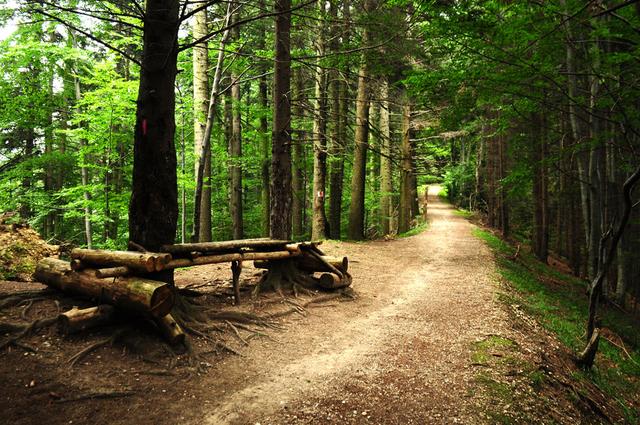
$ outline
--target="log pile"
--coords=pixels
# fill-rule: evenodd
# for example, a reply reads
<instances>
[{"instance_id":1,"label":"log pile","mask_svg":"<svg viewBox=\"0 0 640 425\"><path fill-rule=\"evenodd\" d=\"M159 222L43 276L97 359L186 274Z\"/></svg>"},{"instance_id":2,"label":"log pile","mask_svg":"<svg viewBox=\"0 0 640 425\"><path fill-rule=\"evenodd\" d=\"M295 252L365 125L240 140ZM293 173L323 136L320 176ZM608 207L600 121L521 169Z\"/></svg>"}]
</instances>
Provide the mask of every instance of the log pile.
<instances>
[{"instance_id":1,"label":"log pile","mask_svg":"<svg viewBox=\"0 0 640 425\"><path fill-rule=\"evenodd\" d=\"M168 341L174 343L184 342L184 334L180 326L171 315L177 295L173 285L152 280L147 277L150 273L198 265L230 262L232 267L234 296L236 303L240 302L239 277L243 261L253 261L255 268L267 269L267 275L273 269L285 264L297 270L316 286L329 290L343 288L351 284L347 257L328 257L318 248L319 242L293 243L289 241L264 238L201 243L176 244L163 246L160 253L145 252L77 249L71 250L71 261L65 261L54 258L46 258L38 263L33 278L56 289L90 298L97 302L98 306L86 309L73 309L60 315L59 323L62 333L72 333L111 322L114 316L114 309L145 316L153 319Z\"/></svg>"}]
</instances>

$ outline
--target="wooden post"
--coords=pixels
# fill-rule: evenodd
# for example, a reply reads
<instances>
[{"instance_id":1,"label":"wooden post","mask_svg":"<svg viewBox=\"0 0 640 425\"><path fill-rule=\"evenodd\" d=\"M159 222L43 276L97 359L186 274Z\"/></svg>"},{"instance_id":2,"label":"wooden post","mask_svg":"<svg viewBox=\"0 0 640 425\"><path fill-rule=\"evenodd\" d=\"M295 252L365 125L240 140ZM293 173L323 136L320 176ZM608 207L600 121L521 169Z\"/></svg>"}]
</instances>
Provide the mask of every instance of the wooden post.
<instances>
[{"instance_id":1,"label":"wooden post","mask_svg":"<svg viewBox=\"0 0 640 425\"><path fill-rule=\"evenodd\" d=\"M242 268L242 261L235 260L231 262L231 264L233 283L234 297L235 305L239 305L240 303L239 279Z\"/></svg>"}]
</instances>

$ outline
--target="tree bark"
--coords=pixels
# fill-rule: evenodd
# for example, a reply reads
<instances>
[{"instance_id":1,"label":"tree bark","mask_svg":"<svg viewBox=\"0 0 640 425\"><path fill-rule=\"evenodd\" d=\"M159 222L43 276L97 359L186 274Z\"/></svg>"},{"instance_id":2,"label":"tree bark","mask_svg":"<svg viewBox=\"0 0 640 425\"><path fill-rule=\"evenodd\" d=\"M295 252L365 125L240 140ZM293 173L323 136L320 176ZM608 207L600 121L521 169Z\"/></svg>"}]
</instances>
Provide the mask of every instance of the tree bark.
<instances>
[{"instance_id":1,"label":"tree bark","mask_svg":"<svg viewBox=\"0 0 640 425\"><path fill-rule=\"evenodd\" d=\"M534 127L532 144L533 150L532 160L534 173L533 190L534 214L533 249L534 253L539 260L546 263L548 255L549 227L548 184L548 174L546 162L547 156L547 144L545 130L545 121L541 112L537 112L534 117L533 122Z\"/></svg>"},{"instance_id":2,"label":"tree bark","mask_svg":"<svg viewBox=\"0 0 640 425\"><path fill-rule=\"evenodd\" d=\"M93 272L78 272L71 270L68 262L52 258L45 258L38 263L34 276L36 280L64 292L75 293L110 304L128 311L149 314L156 317L162 317L170 312L174 304L175 294L172 286L166 283L135 277L123 277L104 279L97 278Z\"/></svg>"},{"instance_id":3,"label":"tree bark","mask_svg":"<svg viewBox=\"0 0 640 425\"><path fill-rule=\"evenodd\" d=\"M392 199L393 188L392 183L391 141L388 83L388 78L383 78L381 86L380 96L382 100L380 111L381 153L381 159L380 170L381 176L380 199L380 217L382 234L386 235L391 233Z\"/></svg>"},{"instance_id":4,"label":"tree bark","mask_svg":"<svg viewBox=\"0 0 640 425\"><path fill-rule=\"evenodd\" d=\"M318 26L318 34L316 42L316 52L318 56L315 74L315 93L313 123L313 151L314 155L313 172L313 208L311 240L318 240L324 239L327 237L325 204L327 144L326 137L327 122L326 117L327 112L326 107L326 73L321 63L321 58L325 52L325 46L323 32L325 31L324 12L325 3L324 0L319 0L318 5L319 13L321 17Z\"/></svg>"},{"instance_id":5,"label":"tree bark","mask_svg":"<svg viewBox=\"0 0 640 425\"><path fill-rule=\"evenodd\" d=\"M243 238L244 231L243 218L243 204L242 199L243 195L242 178L242 156L241 111L240 103L241 99L240 85L237 80L241 79L239 75L234 69L231 74L232 83L231 88L232 112L231 133L231 137L229 145L230 173L230 210L232 225L232 234L234 239L239 239ZM236 42L239 38L239 27L235 27L232 31L232 39ZM238 13L233 16L233 21L238 21Z\"/></svg>"},{"instance_id":6,"label":"tree bark","mask_svg":"<svg viewBox=\"0 0 640 425\"><path fill-rule=\"evenodd\" d=\"M412 184L411 177L412 171L411 156L412 154L410 137L411 139L411 106L407 98L403 104L402 123L401 167L400 186L400 202L398 228L398 233L404 233L410 229L412 216Z\"/></svg>"},{"instance_id":7,"label":"tree bark","mask_svg":"<svg viewBox=\"0 0 640 425\"><path fill-rule=\"evenodd\" d=\"M114 316L114 307L108 304L103 304L98 306L82 309L75 307L68 311L63 313L58 316L58 325L61 333L65 335L81 332L85 330L111 323Z\"/></svg>"},{"instance_id":8,"label":"tree bark","mask_svg":"<svg viewBox=\"0 0 640 425\"><path fill-rule=\"evenodd\" d=\"M275 57L273 95L273 112L272 155L272 169L270 225L270 234L271 238L289 239L291 234L291 136L290 69L291 57L290 52L291 0L275 0L275 12L278 14L275 19Z\"/></svg>"},{"instance_id":9,"label":"tree bark","mask_svg":"<svg viewBox=\"0 0 640 425\"><path fill-rule=\"evenodd\" d=\"M199 208L199 232L197 236L198 241L203 242L211 241L212 237L211 230L211 153L211 149L203 149L204 136L208 111L209 95L209 75L208 42L204 41L195 45L193 49L193 97L194 119L194 150L196 154L204 152L204 160L202 196ZM205 8L193 14L193 38L197 40L208 34L207 15L207 9ZM199 161L197 157L195 163L195 174L197 176Z\"/></svg>"},{"instance_id":10,"label":"tree bark","mask_svg":"<svg viewBox=\"0 0 640 425\"><path fill-rule=\"evenodd\" d=\"M369 75L367 61L363 54L361 61L358 77L358 88L356 102L356 122L354 156L351 185L351 199L349 213L348 238L354 240L360 240L364 239L364 231L366 163L368 144L369 122L369 92L368 81ZM370 39L368 27L363 28L363 45L367 45ZM371 0L365 1L365 11L371 10Z\"/></svg>"},{"instance_id":11,"label":"tree bark","mask_svg":"<svg viewBox=\"0 0 640 425\"><path fill-rule=\"evenodd\" d=\"M268 123L267 116L268 104L267 67L261 63L260 68L262 75L259 80L259 101L262 111L260 118L260 135L262 156L261 173L262 184L261 191L262 215L261 222L264 236L268 236L270 232L270 158L271 151L270 140L268 133ZM266 47L265 40L267 35L265 22L260 22L260 35L258 38L258 49L263 51ZM266 7L264 0L260 0L259 4L262 10Z\"/></svg>"},{"instance_id":12,"label":"tree bark","mask_svg":"<svg viewBox=\"0 0 640 425\"><path fill-rule=\"evenodd\" d=\"M304 164L303 150L307 135L302 127L295 129L296 139L292 141L292 164L293 168L292 173L292 234L294 238L301 237L305 232L303 222L303 214L305 206ZM295 87L295 109L294 114L299 121L305 118L304 102L306 101L306 96L304 92L304 80L302 72L302 68L298 68L294 71Z\"/></svg>"},{"instance_id":13,"label":"tree bark","mask_svg":"<svg viewBox=\"0 0 640 425\"><path fill-rule=\"evenodd\" d=\"M127 251L115 251L105 250L83 249L76 248L71 251L71 258L81 261L83 265L100 266L124 266L145 272L152 272L162 270L164 264L171 260L171 255L164 253L146 253Z\"/></svg>"},{"instance_id":14,"label":"tree bark","mask_svg":"<svg viewBox=\"0 0 640 425\"><path fill-rule=\"evenodd\" d=\"M211 136L213 129L218 104L219 90L219 86L222 74L222 69L224 61L225 48L230 32L229 24L231 20L231 16L234 9L235 1L230 1L227 6L227 10L224 24L225 30L220 41L220 46L210 94L205 130L203 136L203 141L200 146L202 151L196 153L197 162L196 175L196 188L194 196L195 200L193 205L201 205L203 195L205 160L205 152L210 151ZM193 222L194 226L192 240L197 240L200 233L200 208L194 208L194 215Z\"/></svg>"},{"instance_id":15,"label":"tree bark","mask_svg":"<svg viewBox=\"0 0 640 425\"><path fill-rule=\"evenodd\" d=\"M164 244L173 243L175 239L178 213L176 161L176 155L174 143L175 125L175 80L177 72L178 34L179 26L178 15L180 3L176 0L155 0L146 2L146 16L143 35L143 55L137 104L136 122L134 138L134 159L132 193L129 210L129 239L152 251L156 251ZM172 283L174 273L170 271L159 274L154 278Z\"/></svg>"}]
</instances>

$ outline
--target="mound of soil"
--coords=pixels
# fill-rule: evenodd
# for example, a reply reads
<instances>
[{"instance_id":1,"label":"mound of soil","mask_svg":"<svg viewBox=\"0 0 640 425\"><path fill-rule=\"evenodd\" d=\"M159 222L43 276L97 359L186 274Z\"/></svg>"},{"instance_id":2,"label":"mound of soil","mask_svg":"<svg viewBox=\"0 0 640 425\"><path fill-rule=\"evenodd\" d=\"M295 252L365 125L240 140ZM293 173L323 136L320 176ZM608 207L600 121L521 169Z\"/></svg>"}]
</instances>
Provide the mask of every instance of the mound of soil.
<instances>
[{"instance_id":1,"label":"mound of soil","mask_svg":"<svg viewBox=\"0 0 640 425\"><path fill-rule=\"evenodd\" d=\"M32 281L31 276L38 261L45 257L57 255L59 251L59 246L47 244L35 230L29 227L27 223L17 222L13 215L4 213L0 215L0 280L27 281Z\"/></svg>"}]
</instances>

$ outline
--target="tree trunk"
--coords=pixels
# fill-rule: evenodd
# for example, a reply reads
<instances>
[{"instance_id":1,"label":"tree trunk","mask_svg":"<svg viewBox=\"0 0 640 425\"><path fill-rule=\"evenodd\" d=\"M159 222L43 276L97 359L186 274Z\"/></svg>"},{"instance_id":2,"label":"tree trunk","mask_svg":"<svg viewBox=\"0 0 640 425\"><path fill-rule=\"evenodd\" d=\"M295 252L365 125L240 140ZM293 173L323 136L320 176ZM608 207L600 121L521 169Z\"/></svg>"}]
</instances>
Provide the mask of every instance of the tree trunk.
<instances>
[{"instance_id":1,"label":"tree trunk","mask_svg":"<svg viewBox=\"0 0 640 425\"><path fill-rule=\"evenodd\" d=\"M193 51L193 91L194 125L194 151L197 156L199 152L204 152L204 162L202 195L200 204L199 220L197 240L201 242L211 241L212 237L211 230L211 153L211 149L203 149L204 136L209 102L209 77L208 42L205 41L194 46ZM208 34L207 15L206 8L195 13L193 20L193 38L198 39ZM199 160L195 159L195 176L198 172Z\"/></svg>"},{"instance_id":2,"label":"tree trunk","mask_svg":"<svg viewBox=\"0 0 640 425\"><path fill-rule=\"evenodd\" d=\"M307 134L301 126L295 130L296 139L292 141L292 163L293 167L292 178L292 233L295 238L299 238L305 233L303 222L303 214L305 202L303 145L306 141ZM306 99L304 91L304 80L302 72L302 68L298 68L294 71L295 85L295 108L294 115L300 122L305 116L304 103Z\"/></svg>"},{"instance_id":3,"label":"tree trunk","mask_svg":"<svg viewBox=\"0 0 640 425\"><path fill-rule=\"evenodd\" d=\"M196 187L194 197L194 205L201 205L203 196L205 163L205 153L210 151L211 134L212 134L218 104L219 90L219 86L222 74L222 70L224 59L225 48L230 32L229 24L231 20L231 15L235 5L235 1L230 1L227 5L227 10L224 24L225 30L220 41L220 45L209 100L205 130L203 136L203 141L200 145L201 151L196 153L197 162L196 175ZM197 240L200 234L200 208L194 208L194 214L193 223L194 227L193 231L192 240Z\"/></svg>"},{"instance_id":4,"label":"tree trunk","mask_svg":"<svg viewBox=\"0 0 640 425\"><path fill-rule=\"evenodd\" d=\"M275 0L275 12L278 14L275 19L275 56L273 96L272 167L270 226L270 236L274 238L289 239L291 234L291 151L291 115L290 92L291 59L290 52L291 0Z\"/></svg>"},{"instance_id":5,"label":"tree trunk","mask_svg":"<svg viewBox=\"0 0 640 425\"><path fill-rule=\"evenodd\" d=\"M533 249L534 253L539 260L546 263L548 255L548 246L549 230L548 223L549 219L548 215L548 175L546 161L547 142L545 132L545 124L542 112L537 112L533 120L534 127L532 144L533 150L532 160L534 176L533 185L534 218L533 241Z\"/></svg>"},{"instance_id":6,"label":"tree trunk","mask_svg":"<svg viewBox=\"0 0 640 425\"><path fill-rule=\"evenodd\" d=\"M315 93L313 123L313 151L314 155L313 172L313 208L311 240L318 240L327 238L326 225L325 201L326 181L326 161L327 153L326 130L327 125L326 118L326 73L321 63L321 58L325 52L324 40L322 35L325 30L324 13L324 9L325 5L324 0L319 0L318 5L319 13L321 17L318 26L318 33L316 51L318 56L315 74Z\"/></svg>"},{"instance_id":7,"label":"tree trunk","mask_svg":"<svg viewBox=\"0 0 640 425\"><path fill-rule=\"evenodd\" d=\"M369 125L369 71L366 57L362 54L358 76L358 86L356 102L355 140L351 187L351 199L349 213L348 238L354 240L364 240L365 186ZM362 34L362 46L368 46L370 39L369 28L365 25ZM365 14L373 9L373 0L365 0L364 10Z\"/></svg>"},{"instance_id":8,"label":"tree trunk","mask_svg":"<svg viewBox=\"0 0 640 425\"><path fill-rule=\"evenodd\" d=\"M381 155L380 174L381 172L380 203L380 217L382 234L386 235L391 233L392 199L392 194L393 190L392 183L391 139L388 82L387 78L383 78L381 86L381 92L380 94L382 101L380 109Z\"/></svg>"},{"instance_id":9,"label":"tree trunk","mask_svg":"<svg viewBox=\"0 0 640 425\"><path fill-rule=\"evenodd\" d=\"M87 143L85 139L81 138L79 142L80 146L80 161L81 183L84 189L83 191L84 209L84 225L85 241L88 248L92 248L92 229L91 216L92 214L90 205L91 199L91 195L87 188L89 183L89 173L86 165L87 159L85 151ZM81 91L80 82L77 68L73 78L74 80L74 90L76 103L80 102L81 98ZM75 33L71 34L73 47L77 48L77 42Z\"/></svg>"},{"instance_id":10,"label":"tree trunk","mask_svg":"<svg viewBox=\"0 0 640 425\"><path fill-rule=\"evenodd\" d=\"M240 103L241 99L240 85L238 81L240 77L237 72L232 71L231 76L232 83L231 90L232 110L231 137L229 145L230 175L230 211L232 222L232 234L234 239L239 239L243 238L244 231L243 220L243 207L242 198L243 194L242 179L242 145L241 122L241 107ZM235 42L239 39L239 27L235 27L232 31L232 37ZM238 15L234 13L233 21L238 21Z\"/></svg>"},{"instance_id":11,"label":"tree trunk","mask_svg":"<svg viewBox=\"0 0 640 425\"><path fill-rule=\"evenodd\" d=\"M262 217L261 221L262 227L262 234L267 237L270 233L270 217L270 156L271 152L270 139L268 135L268 122L267 117L268 103L267 70L266 66L261 63L260 68L262 75L259 80L259 102L262 109L260 117L260 135L262 156L261 173L261 178L262 182L261 187ZM259 50L264 50L266 46L265 40L267 36L265 22L260 22L260 35L257 41ZM260 0L259 4L261 9L265 9L265 4L264 0Z\"/></svg>"},{"instance_id":12,"label":"tree trunk","mask_svg":"<svg viewBox=\"0 0 640 425\"><path fill-rule=\"evenodd\" d=\"M331 115L332 131L329 158L329 234L332 239L341 239L342 202L344 170L345 143L348 118L348 86L338 71L333 70L329 88L331 101ZM339 5L337 0L330 1L331 18L334 22L331 46L331 52L339 51L340 46L338 34L342 35L342 44L348 44L350 37L350 1L346 0L342 1L342 22L338 18L338 11ZM349 73L349 66L347 61L345 73Z\"/></svg>"},{"instance_id":13,"label":"tree trunk","mask_svg":"<svg viewBox=\"0 0 640 425\"><path fill-rule=\"evenodd\" d=\"M398 233L404 233L410 229L412 216L412 185L411 176L412 172L411 155L412 155L410 137L411 139L411 132L410 128L411 124L411 106L407 98L405 100L402 111L402 134L401 157L400 195L400 200L398 228Z\"/></svg>"},{"instance_id":14,"label":"tree trunk","mask_svg":"<svg viewBox=\"0 0 640 425\"><path fill-rule=\"evenodd\" d=\"M134 159L132 193L129 210L129 239L151 251L157 251L161 245L173 243L175 238L178 212L176 162L176 155L174 143L175 125L175 79L177 71L178 35L179 23L178 18L179 4L178 0L158 0L146 2L146 17L143 36L143 59L141 68L134 139ZM170 271L159 274L154 278L172 283L174 273Z\"/></svg>"}]
</instances>

